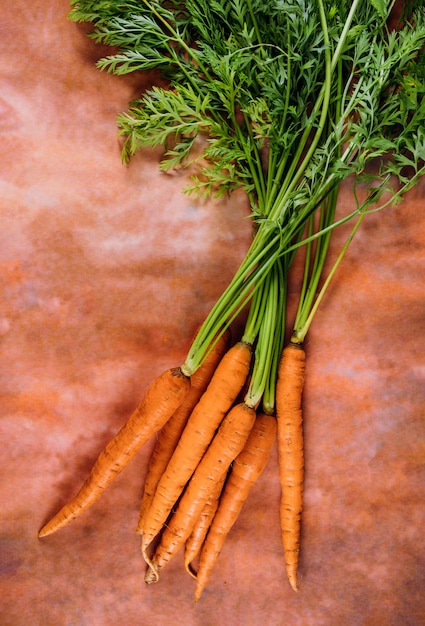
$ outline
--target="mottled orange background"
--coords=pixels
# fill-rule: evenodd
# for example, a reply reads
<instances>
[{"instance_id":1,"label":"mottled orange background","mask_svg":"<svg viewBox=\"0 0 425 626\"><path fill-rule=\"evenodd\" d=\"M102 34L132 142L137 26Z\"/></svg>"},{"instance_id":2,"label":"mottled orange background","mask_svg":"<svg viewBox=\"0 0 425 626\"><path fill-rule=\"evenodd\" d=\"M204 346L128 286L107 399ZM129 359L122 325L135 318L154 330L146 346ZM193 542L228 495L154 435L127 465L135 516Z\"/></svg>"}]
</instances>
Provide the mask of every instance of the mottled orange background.
<instances>
[{"instance_id":1,"label":"mottled orange background","mask_svg":"<svg viewBox=\"0 0 425 626\"><path fill-rule=\"evenodd\" d=\"M284 626L414 626L425 624L425 471L425 401L424 184L413 191L401 206L369 217L355 240L318 313L306 343L308 357L305 399L306 483L299 593L294 595L285 579L279 531L277 461L275 452L230 535L209 586L198 606L193 603L194 582L183 571L181 557L172 562L159 584L147 588L143 582L144 568L135 531L149 444L94 507L69 527L41 541L36 536L40 527L78 488L100 449L125 420L156 373L182 362L193 332L230 279L250 242L248 207L242 194L224 202L202 202L180 194L189 174L163 175L157 170L159 152L144 150L128 168L121 165L114 118L155 77L147 75L119 78L100 73L93 64L105 51L86 38L86 29L67 21L68 3L55 0L4 2L0 16L1 227L0 231L1 443L1 625L6 626L218 626L225 624ZM349 185L341 192L341 211L353 207ZM342 229L333 241L335 255L348 231Z\"/></svg>"}]
</instances>

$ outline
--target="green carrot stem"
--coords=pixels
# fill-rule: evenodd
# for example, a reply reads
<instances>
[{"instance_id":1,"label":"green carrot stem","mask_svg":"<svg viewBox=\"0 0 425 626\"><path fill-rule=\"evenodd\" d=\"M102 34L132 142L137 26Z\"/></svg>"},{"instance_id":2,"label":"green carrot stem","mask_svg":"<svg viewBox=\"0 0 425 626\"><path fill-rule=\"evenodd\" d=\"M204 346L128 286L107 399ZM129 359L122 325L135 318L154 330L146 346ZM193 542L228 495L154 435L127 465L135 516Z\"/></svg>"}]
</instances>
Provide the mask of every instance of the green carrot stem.
<instances>
[{"instance_id":1,"label":"green carrot stem","mask_svg":"<svg viewBox=\"0 0 425 626\"><path fill-rule=\"evenodd\" d=\"M329 107L331 90L332 61L329 46L330 43L324 6L322 0L318 0L319 10L324 37L324 42L326 46L324 54L325 58L325 80L321 90L313 108L310 118L311 121L304 131L300 139L299 146L282 185L282 190L278 195L276 203L278 212L280 213L290 194L301 179L318 145L324 129ZM315 128L314 135L305 155L299 163L311 134L312 128ZM315 120L320 109L320 113L319 122ZM273 214L272 219L278 217Z\"/></svg>"},{"instance_id":2,"label":"green carrot stem","mask_svg":"<svg viewBox=\"0 0 425 626\"><path fill-rule=\"evenodd\" d=\"M267 296L262 298L261 307L256 307L259 332L254 358L254 365L250 385L244 400L247 405L256 408L259 404L265 388L267 378L269 374L272 356L275 333L277 323L278 307L278 296L277 275L275 270L276 264L270 270L264 283L264 292Z\"/></svg>"},{"instance_id":3,"label":"green carrot stem","mask_svg":"<svg viewBox=\"0 0 425 626\"><path fill-rule=\"evenodd\" d=\"M303 342L318 308L332 279L340 264L348 248L363 220L365 216L365 212L361 212L351 232L337 258L324 283L311 309L307 318L304 322L302 326L295 327L292 336L294 342L299 343Z\"/></svg>"},{"instance_id":4,"label":"green carrot stem","mask_svg":"<svg viewBox=\"0 0 425 626\"><path fill-rule=\"evenodd\" d=\"M277 277L277 321L275 329L273 348L270 363L269 373L265 385L262 400L262 409L266 414L273 415L275 411L275 404L276 386L278 369L285 338L286 316L287 280L289 266L292 260L287 257L283 257L277 261L274 267Z\"/></svg>"}]
</instances>

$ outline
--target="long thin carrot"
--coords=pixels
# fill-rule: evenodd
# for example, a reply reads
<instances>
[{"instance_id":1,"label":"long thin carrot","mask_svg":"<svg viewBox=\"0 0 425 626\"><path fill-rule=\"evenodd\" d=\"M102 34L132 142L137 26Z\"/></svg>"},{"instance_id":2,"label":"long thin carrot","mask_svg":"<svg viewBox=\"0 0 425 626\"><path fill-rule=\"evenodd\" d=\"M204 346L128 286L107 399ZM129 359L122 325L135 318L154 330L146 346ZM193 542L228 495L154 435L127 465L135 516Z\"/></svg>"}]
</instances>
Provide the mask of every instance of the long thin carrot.
<instances>
[{"instance_id":1,"label":"long thin carrot","mask_svg":"<svg viewBox=\"0 0 425 626\"><path fill-rule=\"evenodd\" d=\"M278 429L278 447L280 482L282 491L280 509L281 528L287 575L290 584L294 592L298 590L297 574L300 545L300 530L303 495L304 467L302 417L302 410L301 406L305 372L305 352L300 344L291 343L284 349L279 366L276 394L276 406Z\"/></svg>"},{"instance_id":2,"label":"long thin carrot","mask_svg":"<svg viewBox=\"0 0 425 626\"><path fill-rule=\"evenodd\" d=\"M276 437L277 426L275 417L260 413L257 418L243 450L235 459L222 493L217 511L210 527L200 554L199 564L195 594L195 603L199 600L221 551L228 533L237 519L253 485L265 468L270 456Z\"/></svg>"},{"instance_id":3,"label":"long thin carrot","mask_svg":"<svg viewBox=\"0 0 425 626\"><path fill-rule=\"evenodd\" d=\"M164 424L171 416L183 400L190 387L190 381L182 372L180 368L174 368L163 372L149 387L143 399L126 423L100 454L87 479L76 496L57 513L39 532L39 537L44 537L56 531L69 523L92 505L120 472L124 469L137 452Z\"/></svg>"},{"instance_id":4,"label":"long thin carrot","mask_svg":"<svg viewBox=\"0 0 425 626\"><path fill-rule=\"evenodd\" d=\"M255 421L256 414L254 409L243 403L234 406L225 417L218 431L196 469L183 494L175 511L164 530L160 542L150 563L150 568L147 572L145 580L148 584L158 580L159 572L185 543L189 536L204 506L217 484L227 472L230 465L243 448Z\"/></svg>"},{"instance_id":5,"label":"long thin carrot","mask_svg":"<svg viewBox=\"0 0 425 626\"><path fill-rule=\"evenodd\" d=\"M200 552L208 531L218 507L220 497L226 477L224 474L222 479L216 483L214 490L204 506L199 517L192 530L190 535L185 544L184 551L184 565L187 572L194 578L196 578L196 574L193 569L192 564L195 558Z\"/></svg>"},{"instance_id":6,"label":"long thin carrot","mask_svg":"<svg viewBox=\"0 0 425 626\"><path fill-rule=\"evenodd\" d=\"M159 433L157 441L151 456L145 481L144 490L140 511L137 532L141 533L144 526L144 518L149 507L159 481L175 449L189 417L208 385L219 362L229 347L231 334L228 328L217 341L201 365L190 378L190 388L183 401L171 417L165 424Z\"/></svg>"},{"instance_id":7,"label":"long thin carrot","mask_svg":"<svg viewBox=\"0 0 425 626\"><path fill-rule=\"evenodd\" d=\"M142 538L142 552L145 559L149 564L149 558L146 551L148 546L159 533L167 519L172 508L175 504L204 454L212 439L216 430L231 407L243 386L248 373L251 359L251 346L243 342L238 342L228 350L220 362L207 389L200 399L192 413L164 473L159 482L154 496L144 521L144 526L140 531Z\"/></svg>"}]
</instances>

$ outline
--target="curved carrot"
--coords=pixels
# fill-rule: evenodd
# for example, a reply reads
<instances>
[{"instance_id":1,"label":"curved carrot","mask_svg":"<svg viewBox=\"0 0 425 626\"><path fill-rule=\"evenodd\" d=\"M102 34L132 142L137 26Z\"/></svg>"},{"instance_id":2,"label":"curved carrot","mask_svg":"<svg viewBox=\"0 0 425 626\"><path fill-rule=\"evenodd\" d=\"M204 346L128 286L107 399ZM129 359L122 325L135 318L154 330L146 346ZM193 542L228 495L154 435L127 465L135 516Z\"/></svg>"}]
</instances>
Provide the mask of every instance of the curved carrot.
<instances>
[{"instance_id":1,"label":"curved carrot","mask_svg":"<svg viewBox=\"0 0 425 626\"><path fill-rule=\"evenodd\" d=\"M159 572L185 543L202 511L204 506L217 484L226 474L230 465L243 448L255 421L256 411L245 404L241 403L234 406L226 416L206 452L196 469L183 494L175 512L165 528L158 546L153 557L149 563L150 567L144 580L149 584L158 580Z\"/></svg>"},{"instance_id":2,"label":"curved carrot","mask_svg":"<svg viewBox=\"0 0 425 626\"><path fill-rule=\"evenodd\" d=\"M192 530L190 535L185 544L184 553L184 565L186 570L192 577L196 579L196 575L191 565L193 561L200 551L213 519L219 505L220 496L227 476L223 475L222 479L215 485L214 490L204 506L199 517Z\"/></svg>"},{"instance_id":3,"label":"curved carrot","mask_svg":"<svg viewBox=\"0 0 425 626\"><path fill-rule=\"evenodd\" d=\"M100 454L87 479L76 496L57 513L39 532L39 537L44 537L65 526L87 509L96 501L113 480L126 466L136 453L164 424L171 416L182 401L190 386L189 378L184 375L180 368L174 368L166 371L155 380L148 389L143 399L126 423Z\"/></svg>"},{"instance_id":4,"label":"curved carrot","mask_svg":"<svg viewBox=\"0 0 425 626\"><path fill-rule=\"evenodd\" d=\"M214 346L201 365L190 378L190 388L183 401L172 416L163 427L159 433L158 438L151 456L145 481L143 496L139 516L138 526L136 532L141 534L144 524L144 518L149 507L159 481L176 447L182 432L192 411L205 391L218 364L229 346L231 330L227 329Z\"/></svg>"},{"instance_id":5,"label":"curved carrot","mask_svg":"<svg viewBox=\"0 0 425 626\"><path fill-rule=\"evenodd\" d=\"M287 576L293 591L298 591L297 574L300 544L300 529L303 493L304 465L302 419L302 413L301 404L305 371L305 353L301 345L291 343L284 349L279 366L276 393L276 406L278 429L278 446L280 481L282 491L280 509L281 526Z\"/></svg>"},{"instance_id":6,"label":"curved carrot","mask_svg":"<svg viewBox=\"0 0 425 626\"><path fill-rule=\"evenodd\" d=\"M228 350L218 365L207 389L200 399L192 413L164 473L159 482L153 499L144 521L144 526L140 531L142 538L142 550L145 560L149 563L146 550L149 545L161 530L168 516L210 443L216 430L231 407L243 385L249 370L252 348L244 342L238 342Z\"/></svg>"},{"instance_id":7,"label":"curved carrot","mask_svg":"<svg viewBox=\"0 0 425 626\"><path fill-rule=\"evenodd\" d=\"M276 417L260 413L257 417L251 432L242 451L236 458L233 464L221 496L217 511L209 529L208 533L201 551L198 572L196 578L195 603L199 600L221 551L228 533L236 521L254 483L259 478L266 466L276 439Z\"/></svg>"}]
</instances>

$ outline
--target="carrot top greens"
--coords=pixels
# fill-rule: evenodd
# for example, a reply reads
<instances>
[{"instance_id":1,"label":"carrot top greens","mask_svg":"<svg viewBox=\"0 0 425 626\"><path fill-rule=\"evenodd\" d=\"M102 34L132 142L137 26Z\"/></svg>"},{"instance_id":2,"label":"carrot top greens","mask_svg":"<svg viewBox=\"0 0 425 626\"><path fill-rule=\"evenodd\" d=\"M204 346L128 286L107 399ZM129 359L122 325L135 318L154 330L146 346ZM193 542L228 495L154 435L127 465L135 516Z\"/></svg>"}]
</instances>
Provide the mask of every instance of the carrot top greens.
<instances>
[{"instance_id":1,"label":"carrot top greens","mask_svg":"<svg viewBox=\"0 0 425 626\"><path fill-rule=\"evenodd\" d=\"M125 162L143 146L165 146L161 167L165 170L198 162L198 173L185 191L189 193L222 195L241 187L249 200L256 235L235 276L209 314L190 349L183 369L187 375L197 370L213 340L250 303L244 340L255 345L254 371L246 402L255 407L262 401L265 412L273 412L276 371L284 340L286 279L296 251L303 245L306 252L305 272L292 341L302 343L328 283L365 215L398 202L424 173L425 147L425 2L407 3L398 22L392 15L395 1L375 0L333 1L319 0L188 0L183 4L177 1L133 0L73 0L72 20L93 22L93 40L115 47L116 51L98 62L99 68L117 74L156 69L167 82L167 87L153 86L118 117ZM317 296L333 228L355 218L354 228ZM339 185L350 176L353 182L353 210L348 214L335 217ZM192 156L195 142L203 148Z\"/></svg>"}]
</instances>

